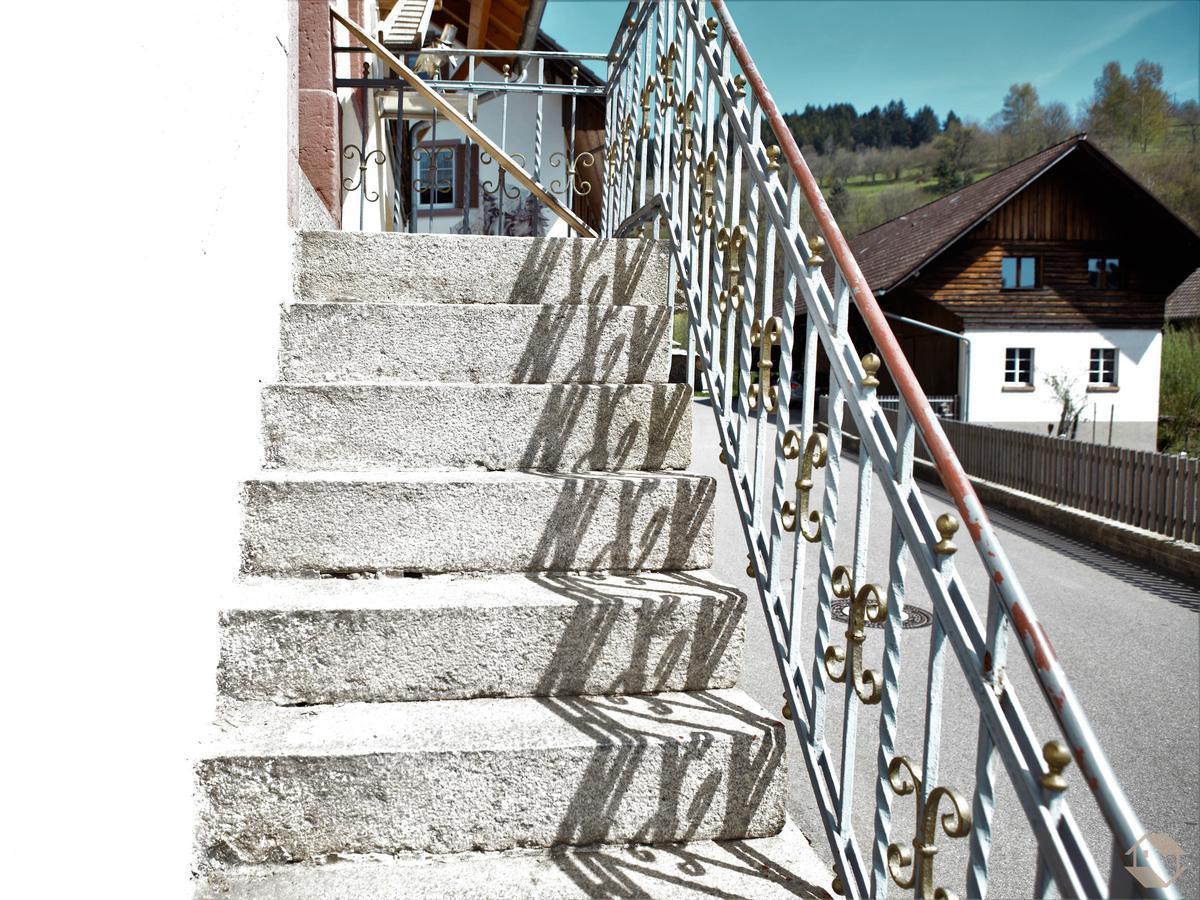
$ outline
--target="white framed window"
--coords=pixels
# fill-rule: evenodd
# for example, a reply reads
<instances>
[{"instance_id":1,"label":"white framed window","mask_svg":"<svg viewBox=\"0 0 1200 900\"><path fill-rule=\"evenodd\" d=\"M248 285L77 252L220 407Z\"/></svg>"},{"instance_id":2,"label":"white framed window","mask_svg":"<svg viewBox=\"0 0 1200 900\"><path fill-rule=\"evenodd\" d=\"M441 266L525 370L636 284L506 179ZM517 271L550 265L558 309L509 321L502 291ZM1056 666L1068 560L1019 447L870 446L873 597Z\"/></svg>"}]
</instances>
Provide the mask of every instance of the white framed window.
<instances>
[{"instance_id":1,"label":"white framed window","mask_svg":"<svg viewBox=\"0 0 1200 900\"><path fill-rule=\"evenodd\" d=\"M1117 382L1117 352L1115 348L1092 348L1090 354L1088 380L1089 386L1115 386Z\"/></svg>"},{"instance_id":2,"label":"white framed window","mask_svg":"<svg viewBox=\"0 0 1200 900\"><path fill-rule=\"evenodd\" d=\"M1004 381L1006 385L1033 387L1033 348L1006 348L1005 355Z\"/></svg>"},{"instance_id":3,"label":"white framed window","mask_svg":"<svg viewBox=\"0 0 1200 900\"><path fill-rule=\"evenodd\" d=\"M462 186L458 168L461 155L456 145L430 143L421 145L414 152L413 176L418 206L423 209L454 209L460 206L457 201Z\"/></svg>"},{"instance_id":4,"label":"white framed window","mask_svg":"<svg viewBox=\"0 0 1200 900\"><path fill-rule=\"evenodd\" d=\"M1037 257L1031 256L1004 256L1001 261L1001 287L1005 290L1013 290L1032 289L1039 286Z\"/></svg>"}]
</instances>

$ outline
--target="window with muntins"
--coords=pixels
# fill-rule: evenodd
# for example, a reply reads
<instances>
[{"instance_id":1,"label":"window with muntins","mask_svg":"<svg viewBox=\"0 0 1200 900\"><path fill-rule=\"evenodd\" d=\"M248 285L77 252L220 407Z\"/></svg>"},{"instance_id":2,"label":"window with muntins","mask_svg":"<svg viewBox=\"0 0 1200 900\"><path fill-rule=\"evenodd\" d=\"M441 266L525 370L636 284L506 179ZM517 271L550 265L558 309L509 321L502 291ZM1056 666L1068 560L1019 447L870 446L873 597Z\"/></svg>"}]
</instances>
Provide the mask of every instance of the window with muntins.
<instances>
[{"instance_id":1,"label":"window with muntins","mask_svg":"<svg viewBox=\"0 0 1200 900\"><path fill-rule=\"evenodd\" d=\"M1007 290L1031 289L1038 287L1038 272L1037 257L1029 256L1016 257L1012 256L1004 256L1001 261L1001 288Z\"/></svg>"},{"instance_id":2,"label":"window with muntins","mask_svg":"<svg viewBox=\"0 0 1200 900\"><path fill-rule=\"evenodd\" d=\"M1111 386L1116 385L1116 350L1112 348L1092 348L1090 355L1089 374L1088 379L1089 385L1098 385Z\"/></svg>"},{"instance_id":3,"label":"window with muntins","mask_svg":"<svg viewBox=\"0 0 1200 900\"><path fill-rule=\"evenodd\" d=\"M1088 258L1088 275L1090 287L1104 289L1113 289L1121 287L1121 275L1120 260L1116 258Z\"/></svg>"},{"instance_id":4,"label":"window with muntins","mask_svg":"<svg viewBox=\"0 0 1200 900\"><path fill-rule=\"evenodd\" d=\"M457 167L460 156L457 146L422 146L415 152L414 169L414 184L417 190L418 205L422 208L443 209L454 209L457 205L457 194L460 189Z\"/></svg>"},{"instance_id":5,"label":"window with muntins","mask_svg":"<svg viewBox=\"0 0 1200 900\"><path fill-rule=\"evenodd\" d=\"M1005 354L1004 384L1009 385L1025 385L1032 386L1033 348L1007 348Z\"/></svg>"}]
</instances>

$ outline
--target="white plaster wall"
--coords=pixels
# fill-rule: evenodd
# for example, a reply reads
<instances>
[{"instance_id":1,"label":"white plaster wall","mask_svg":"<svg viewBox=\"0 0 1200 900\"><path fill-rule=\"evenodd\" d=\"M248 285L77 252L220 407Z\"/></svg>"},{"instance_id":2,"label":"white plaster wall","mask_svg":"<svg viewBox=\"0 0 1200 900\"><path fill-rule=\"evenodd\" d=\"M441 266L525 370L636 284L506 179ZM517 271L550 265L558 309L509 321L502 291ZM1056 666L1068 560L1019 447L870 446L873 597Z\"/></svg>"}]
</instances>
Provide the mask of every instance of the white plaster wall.
<instances>
[{"instance_id":1,"label":"white plaster wall","mask_svg":"<svg viewBox=\"0 0 1200 900\"><path fill-rule=\"evenodd\" d=\"M1061 406L1046 382L1047 375L1060 374L1074 379L1077 395L1085 400L1085 411L1080 421L1091 422L1093 417L1106 426L1112 413L1113 422L1144 423L1157 422L1161 355L1161 333L1157 330L1114 329L1094 331L978 331L965 333L971 342L969 421L989 423L1057 423ZM1034 351L1033 392L1004 392L1005 350L1011 347L1031 347ZM1090 351L1103 346L1118 350L1117 376L1118 392L1086 392Z\"/></svg>"},{"instance_id":2,"label":"white plaster wall","mask_svg":"<svg viewBox=\"0 0 1200 900\"><path fill-rule=\"evenodd\" d=\"M6 392L2 542L4 550L5 815L11 844L20 843L20 863L6 871L5 894L12 897L188 897L193 806L190 764L201 729L213 714L217 610L237 568L239 480L256 471L260 460L259 389L274 374L279 304L289 297L291 236L288 226L288 5L285 1L170 3L131 0L120 5L83 3L33 11L33 19L67 32L68 62L47 33L26 28L0 63L11 92L10 120L21 126L2 146L10 225L4 237L5 309L1 341Z\"/></svg>"}]
</instances>

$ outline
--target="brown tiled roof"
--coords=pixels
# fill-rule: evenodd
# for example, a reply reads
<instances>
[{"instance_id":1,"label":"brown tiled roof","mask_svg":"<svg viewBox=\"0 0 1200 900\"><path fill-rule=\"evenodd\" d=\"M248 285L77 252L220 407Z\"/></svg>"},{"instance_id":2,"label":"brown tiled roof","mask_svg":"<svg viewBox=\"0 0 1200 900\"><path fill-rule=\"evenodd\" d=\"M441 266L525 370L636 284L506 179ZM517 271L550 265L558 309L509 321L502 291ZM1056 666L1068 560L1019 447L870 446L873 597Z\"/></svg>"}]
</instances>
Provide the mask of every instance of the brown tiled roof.
<instances>
[{"instance_id":1,"label":"brown tiled roof","mask_svg":"<svg viewBox=\"0 0 1200 900\"><path fill-rule=\"evenodd\" d=\"M1086 140L1086 135L1076 135L975 183L871 229L851 240L850 246L871 289L878 294L890 290L1019 191Z\"/></svg>"},{"instance_id":2,"label":"brown tiled roof","mask_svg":"<svg viewBox=\"0 0 1200 900\"><path fill-rule=\"evenodd\" d=\"M1169 296L1166 303L1165 316L1167 320L1187 318L1200 318L1200 268L1198 268L1175 289Z\"/></svg>"}]
</instances>

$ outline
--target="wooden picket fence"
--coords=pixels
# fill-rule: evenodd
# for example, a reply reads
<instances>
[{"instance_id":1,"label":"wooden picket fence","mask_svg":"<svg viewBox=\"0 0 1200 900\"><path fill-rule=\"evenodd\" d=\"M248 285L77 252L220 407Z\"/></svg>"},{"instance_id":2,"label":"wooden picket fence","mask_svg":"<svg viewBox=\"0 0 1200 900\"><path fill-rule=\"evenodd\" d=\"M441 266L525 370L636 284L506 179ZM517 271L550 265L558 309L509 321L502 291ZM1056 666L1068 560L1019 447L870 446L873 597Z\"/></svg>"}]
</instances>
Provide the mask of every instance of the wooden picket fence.
<instances>
[{"instance_id":1,"label":"wooden picket fence","mask_svg":"<svg viewBox=\"0 0 1200 900\"><path fill-rule=\"evenodd\" d=\"M1118 448L944 419L941 425L968 474L1058 503L1190 543L1200 543L1200 459Z\"/></svg>"},{"instance_id":2,"label":"wooden picket fence","mask_svg":"<svg viewBox=\"0 0 1200 900\"><path fill-rule=\"evenodd\" d=\"M1099 445L943 418L940 423L968 475L1019 490L1053 502L1193 544L1200 544L1200 459ZM827 421L827 394L819 397L819 421ZM918 437L914 455L928 462L930 456ZM895 431L897 412L885 408L883 413ZM857 437L857 430L847 416L844 432Z\"/></svg>"}]
</instances>

